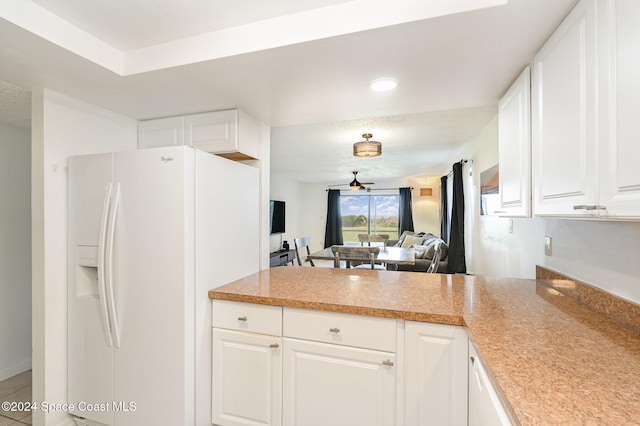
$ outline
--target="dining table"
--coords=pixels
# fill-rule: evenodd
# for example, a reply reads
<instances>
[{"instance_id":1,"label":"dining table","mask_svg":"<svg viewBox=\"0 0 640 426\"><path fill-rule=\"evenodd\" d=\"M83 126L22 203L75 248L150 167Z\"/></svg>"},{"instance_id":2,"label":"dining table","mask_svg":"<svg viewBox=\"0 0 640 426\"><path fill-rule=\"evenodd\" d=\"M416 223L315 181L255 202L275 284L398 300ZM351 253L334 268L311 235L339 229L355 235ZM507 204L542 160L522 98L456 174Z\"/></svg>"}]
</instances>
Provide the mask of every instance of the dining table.
<instances>
[{"instance_id":1,"label":"dining table","mask_svg":"<svg viewBox=\"0 0 640 426\"><path fill-rule=\"evenodd\" d=\"M411 265L415 264L415 252L413 248L409 248L390 246L386 246L384 247L380 247L380 251L378 255L375 259L375 263L387 265L387 269L396 270L398 265ZM312 253L307 256L307 260L334 260L334 256L331 246L313 253Z\"/></svg>"}]
</instances>

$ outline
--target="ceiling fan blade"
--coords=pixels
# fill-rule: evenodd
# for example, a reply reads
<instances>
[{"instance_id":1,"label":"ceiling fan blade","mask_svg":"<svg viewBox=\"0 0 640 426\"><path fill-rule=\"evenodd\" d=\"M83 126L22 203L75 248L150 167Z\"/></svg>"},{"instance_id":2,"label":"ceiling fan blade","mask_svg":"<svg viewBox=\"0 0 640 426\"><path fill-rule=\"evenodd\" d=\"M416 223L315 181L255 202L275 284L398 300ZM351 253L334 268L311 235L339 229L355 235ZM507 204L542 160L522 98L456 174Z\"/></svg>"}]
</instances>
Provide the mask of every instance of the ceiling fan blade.
<instances>
[{"instance_id":1,"label":"ceiling fan blade","mask_svg":"<svg viewBox=\"0 0 640 426\"><path fill-rule=\"evenodd\" d=\"M373 182L361 182L361 185L372 185L376 183Z\"/></svg>"}]
</instances>

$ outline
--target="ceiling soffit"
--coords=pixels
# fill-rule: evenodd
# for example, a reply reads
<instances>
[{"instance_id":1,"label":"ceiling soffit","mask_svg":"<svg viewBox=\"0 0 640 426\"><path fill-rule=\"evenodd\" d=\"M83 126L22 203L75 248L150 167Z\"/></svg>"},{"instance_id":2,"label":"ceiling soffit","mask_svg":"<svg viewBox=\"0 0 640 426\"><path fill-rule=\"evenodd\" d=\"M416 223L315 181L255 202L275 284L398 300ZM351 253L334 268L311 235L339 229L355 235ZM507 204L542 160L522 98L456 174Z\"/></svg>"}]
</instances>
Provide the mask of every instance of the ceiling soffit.
<instances>
[{"instance_id":1,"label":"ceiling soffit","mask_svg":"<svg viewBox=\"0 0 640 426\"><path fill-rule=\"evenodd\" d=\"M399 0L392 2L381 0L354 0L271 18L132 50L123 51L101 39L89 29L82 29L40 5L45 5L49 2L34 3L30 1L0 2L0 17L97 64L119 75L129 75L232 56L378 28L506 4L508 0L432 0L428 2L421 0ZM121 31L119 25L115 22L114 31Z\"/></svg>"}]
</instances>

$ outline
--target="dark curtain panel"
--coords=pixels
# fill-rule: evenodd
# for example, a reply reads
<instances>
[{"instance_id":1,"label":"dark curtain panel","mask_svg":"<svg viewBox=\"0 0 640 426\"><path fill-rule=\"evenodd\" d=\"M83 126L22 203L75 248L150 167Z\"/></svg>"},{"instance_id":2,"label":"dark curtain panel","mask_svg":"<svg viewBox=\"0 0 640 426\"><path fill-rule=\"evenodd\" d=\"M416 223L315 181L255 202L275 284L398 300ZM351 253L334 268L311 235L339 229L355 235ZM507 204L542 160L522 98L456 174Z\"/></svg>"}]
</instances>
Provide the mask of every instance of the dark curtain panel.
<instances>
[{"instance_id":1,"label":"dark curtain panel","mask_svg":"<svg viewBox=\"0 0 640 426\"><path fill-rule=\"evenodd\" d=\"M453 166L453 196L451 222L450 237L448 257L448 272L453 273L466 273L465 249L464 242L464 198L462 168L462 163L455 163Z\"/></svg>"},{"instance_id":2,"label":"dark curtain panel","mask_svg":"<svg viewBox=\"0 0 640 426\"><path fill-rule=\"evenodd\" d=\"M441 177L441 239L448 244L449 242L449 229L448 206L447 181L447 175Z\"/></svg>"},{"instance_id":3,"label":"dark curtain panel","mask_svg":"<svg viewBox=\"0 0 640 426\"><path fill-rule=\"evenodd\" d=\"M328 201L327 216L324 247L326 248L335 245L343 245L341 210L340 207L340 190L328 190Z\"/></svg>"},{"instance_id":4,"label":"dark curtain panel","mask_svg":"<svg viewBox=\"0 0 640 426\"><path fill-rule=\"evenodd\" d=\"M411 187L405 187L403 188L399 188L399 237L405 231L414 231L413 219L412 212L412 206Z\"/></svg>"}]
</instances>

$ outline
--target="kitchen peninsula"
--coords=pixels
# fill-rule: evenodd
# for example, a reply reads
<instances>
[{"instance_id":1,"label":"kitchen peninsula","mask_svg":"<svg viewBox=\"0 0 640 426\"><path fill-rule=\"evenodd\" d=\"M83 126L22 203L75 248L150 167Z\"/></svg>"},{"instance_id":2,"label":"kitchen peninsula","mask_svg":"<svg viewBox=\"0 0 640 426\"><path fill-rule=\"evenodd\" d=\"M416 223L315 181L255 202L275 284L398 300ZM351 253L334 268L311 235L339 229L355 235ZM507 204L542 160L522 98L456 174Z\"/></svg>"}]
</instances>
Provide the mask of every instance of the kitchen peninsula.
<instances>
[{"instance_id":1,"label":"kitchen peninsula","mask_svg":"<svg viewBox=\"0 0 640 426\"><path fill-rule=\"evenodd\" d=\"M531 280L383 271L286 267L266 270L210 291L209 297L215 300L235 301L269 308L280 307L295 313L311 311L393 319L397 321L433 323L467 331L471 351L477 351L510 422L516 424L584 424L615 425L640 423L640 339L640 333L592 310L553 288L553 280ZM405 419L404 415L397 416L407 406L397 402L396 409L396 421ZM396 360L400 366L406 354L399 344ZM406 368L404 378L418 374ZM396 380L397 388L404 386L404 380ZM405 396L404 390L398 390L397 396Z\"/></svg>"}]
</instances>

